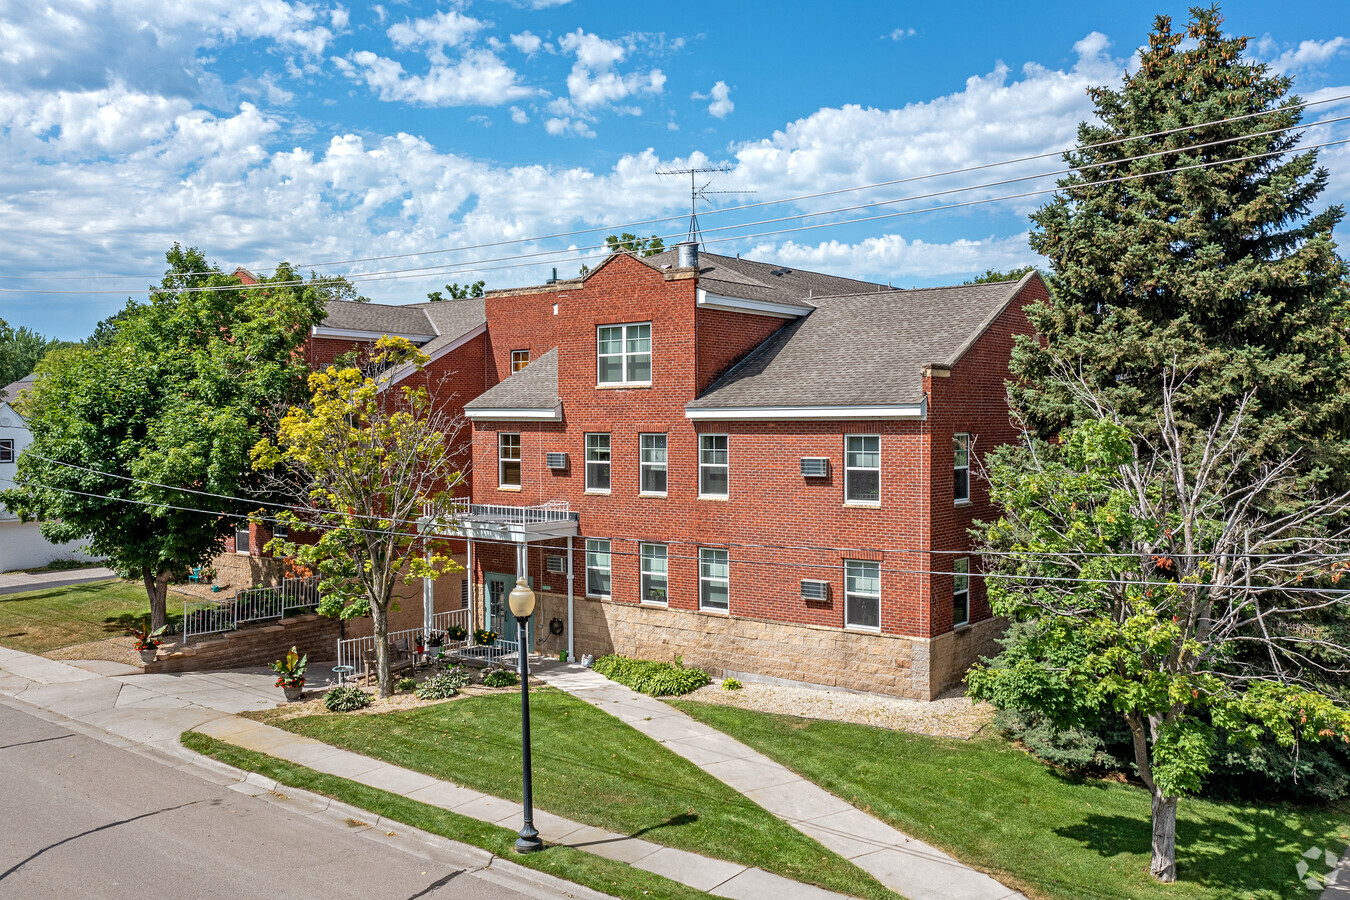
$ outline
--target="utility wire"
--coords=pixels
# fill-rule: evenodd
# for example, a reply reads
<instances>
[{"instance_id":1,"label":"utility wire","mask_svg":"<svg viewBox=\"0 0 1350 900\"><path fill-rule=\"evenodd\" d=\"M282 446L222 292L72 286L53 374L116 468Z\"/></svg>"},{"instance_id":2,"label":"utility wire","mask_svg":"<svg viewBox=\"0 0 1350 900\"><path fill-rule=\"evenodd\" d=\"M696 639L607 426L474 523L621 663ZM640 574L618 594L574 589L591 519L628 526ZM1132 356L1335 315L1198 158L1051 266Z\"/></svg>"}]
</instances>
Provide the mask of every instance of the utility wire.
<instances>
[{"instance_id":1,"label":"utility wire","mask_svg":"<svg viewBox=\"0 0 1350 900\"><path fill-rule=\"evenodd\" d=\"M1075 147L897 179L711 210L708 214L721 214L771 206L967 173L1017 164L1184 132L1350 99L1347 94L1215 120ZM521 238L406 253L299 264L292 267L297 269L401 259L534 242L630 228L684 219L680 214L627 223ZM1076 169L1118 164L1126 161L1248 139L1339 122L1348 117L1340 117L1266 131L1241 135L1188 148L1176 148L1130 158L1089 164ZM110 275L41 276L0 275L2 279L51 280L71 278L129 280L158 278L163 276ZM210 270L175 274L182 276L222 274ZM804 215L821 215L842 210L827 210ZM258 272L276 270L261 267ZM1045 177L1056 172L1027 178Z\"/></svg>"}]
</instances>

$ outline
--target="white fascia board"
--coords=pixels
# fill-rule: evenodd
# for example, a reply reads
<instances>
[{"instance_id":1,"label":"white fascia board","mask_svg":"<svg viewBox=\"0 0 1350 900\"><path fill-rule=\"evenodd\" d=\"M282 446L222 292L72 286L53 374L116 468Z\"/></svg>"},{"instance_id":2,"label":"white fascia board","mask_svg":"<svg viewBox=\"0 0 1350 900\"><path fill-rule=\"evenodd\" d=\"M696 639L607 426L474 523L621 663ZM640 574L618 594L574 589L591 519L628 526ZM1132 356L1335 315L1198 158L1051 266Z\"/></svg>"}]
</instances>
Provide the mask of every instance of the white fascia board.
<instances>
[{"instance_id":1,"label":"white fascia board","mask_svg":"<svg viewBox=\"0 0 1350 900\"><path fill-rule=\"evenodd\" d=\"M434 339L437 335L412 334L337 328L320 325L312 327L312 336L317 337L375 341L382 337L387 336L406 339L414 343L425 343Z\"/></svg>"},{"instance_id":2,"label":"white fascia board","mask_svg":"<svg viewBox=\"0 0 1350 900\"><path fill-rule=\"evenodd\" d=\"M562 405L560 403L552 407L534 408L478 408L465 410L465 416L476 421L562 421Z\"/></svg>"},{"instance_id":3,"label":"white fascia board","mask_svg":"<svg viewBox=\"0 0 1350 900\"><path fill-rule=\"evenodd\" d=\"M798 318L812 311L812 308L732 297L714 294L699 288L696 303L699 308L717 309L743 313L784 318Z\"/></svg>"},{"instance_id":4,"label":"white fascia board","mask_svg":"<svg viewBox=\"0 0 1350 900\"><path fill-rule=\"evenodd\" d=\"M686 418L695 421L772 420L806 420L925 419L927 414L926 400L918 404L814 407L735 407L686 409Z\"/></svg>"},{"instance_id":5,"label":"white fascia board","mask_svg":"<svg viewBox=\"0 0 1350 900\"><path fill-rule=\"evenodd\" d=\"M428 356L427 366L442 358L447 354L463 346L472 340L486 333L488 326L484 323L452 342L443 346ZM400 381L416 370L416 366L408 365L398 369L382 380L377 388L377 392L381 392Z\"/></svg>"}]
</instances>

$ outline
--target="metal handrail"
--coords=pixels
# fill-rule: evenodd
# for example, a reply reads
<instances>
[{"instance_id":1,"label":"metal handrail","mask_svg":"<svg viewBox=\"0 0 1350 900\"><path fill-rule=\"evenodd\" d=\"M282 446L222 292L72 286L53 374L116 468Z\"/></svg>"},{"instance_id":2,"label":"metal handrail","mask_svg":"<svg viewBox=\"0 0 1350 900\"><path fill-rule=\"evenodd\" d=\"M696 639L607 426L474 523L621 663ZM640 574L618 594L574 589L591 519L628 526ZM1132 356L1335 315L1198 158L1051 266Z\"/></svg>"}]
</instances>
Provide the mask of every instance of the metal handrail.
<instances>
[{"instance_id":1,"label":"metal handrail","mask_svg":"<svg viewBox=\"0 0 1350 900\"><path fill-rule=\"evenodd\" d=\"M320 578L312 577L283 579L278 585L261 587L240 591L230 598L219 600L213 599L191 600L185 601L182 628L183 642L187 643L194 636L231 631L244 624L283 618L291 611L297 609L311 609L318 606L321 598L318 588Z\"/></svg>"}]
</instances>

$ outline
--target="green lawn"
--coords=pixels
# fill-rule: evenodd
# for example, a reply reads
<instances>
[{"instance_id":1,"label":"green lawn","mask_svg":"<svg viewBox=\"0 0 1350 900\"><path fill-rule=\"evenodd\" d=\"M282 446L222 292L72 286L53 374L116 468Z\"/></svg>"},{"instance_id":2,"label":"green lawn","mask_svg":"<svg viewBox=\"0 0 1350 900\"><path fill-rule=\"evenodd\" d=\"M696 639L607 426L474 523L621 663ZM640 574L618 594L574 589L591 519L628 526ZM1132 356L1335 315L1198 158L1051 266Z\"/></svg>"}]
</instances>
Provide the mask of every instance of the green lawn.
<instances>
[{"instance_id":1,"label":"green lawn","mask_svg":"<svg viewBox=\"0 0 1350 900\"><path fill-rule=\"evenodd\" d=\"M184 746L241 769L257 772L289 786L332 797L370 812L374 816L383 816L444 837L481 848L526 867L556 876L626 900L711 900L711 895L628 865L567 847L550 847L544 852L520 856L513 851L516 832L394 794L228 744L196 732L186 732L180 737Z\"/></svg>"},{"instance_id":2,"label":"green lawn","mask_svg":"<svg viewBox=\"0 0 1350 900\"><path fill-rule=\"evenodd\" d=\"M1316 897L1297 881L1295 867L1303 850L1316 845L1340 854L1350 839L1350 822L1344 810L1183 800L1178 807L1178 883L1160 886L1147 875L1150 841L1149 798L1142 788L1117 782L1067 779L996 736L983 734L970 741L946 740L857 725L801 719L688 701L674 702L681 710L749 745L868 812L1035 897L1071 900L1177 900Z\"/></svg>"},{"instance_id":3,"label":"green lawn","mask_svg":"<svg viewBox=\"0 0 1350 900\"><path fill-rule=\"evenodd\" d=\"M21 593L0 594L0 645L31 653L38 653L122 634L126 626L139 623L141 616L150 614L145 588L137 583L115 580L61 586ZM174 600L170 597L170 621L181 619L181 604L177 614L171 612Z\"/></svg>"},{"instance_id":4,"label":"green lawn","mask_svg":"<svg viewBox=\"0 0 1350 900\"><path fill-rule=\"evenodd\" d=\"M531 710L535 805L574 820L675 847L760 868L857 897L890 898L896 896L864 872L776 818L715 778L614 718L564 693L544 688L531 694ZM512 693L467 698L414 710L376 715L321 715L274 722L279 726L312 738L507 799L520 800L519 697Z\"/></svg>"}]
</instances>

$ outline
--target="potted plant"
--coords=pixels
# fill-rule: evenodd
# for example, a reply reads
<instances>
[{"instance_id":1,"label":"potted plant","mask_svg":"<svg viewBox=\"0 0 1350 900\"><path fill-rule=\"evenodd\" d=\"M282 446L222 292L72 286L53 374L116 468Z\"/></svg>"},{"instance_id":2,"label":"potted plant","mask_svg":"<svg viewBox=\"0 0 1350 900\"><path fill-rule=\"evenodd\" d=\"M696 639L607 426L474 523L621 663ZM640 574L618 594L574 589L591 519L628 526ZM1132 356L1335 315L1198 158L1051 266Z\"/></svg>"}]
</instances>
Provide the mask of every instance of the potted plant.
<instances>
[{"instance_id":1,"label":"potted plant","mask_svg":"<svg viewBox=\"0 0 1350 900\"><path fill-rule=\"evenodd\" d=\"M446 636L448 640L459 642L465 640L468 636L467 630L464 626L456 625L450 625L446 631Z\"/></svg>"},{"instance_id":2,"label":"potted plant","mask_svg":"<svg viewBox=\"0 0 1350 900\"><path fill-rule=\"evenodd\" d=\"M492 646L496 642L498 635L493 631L486 629L477 629L474 633L474 644L482 646Z\"/></svg>"},{"instance_id":3,"label":"potted plant","mask_svg":"<svg viewBox=\"0 0 1350 900\"><path fill-rule=\"evenodd\" d=\"M427 646L434 648L439 648L443 642L443 638L441 633L437 631L431 631L427 640Z\"/></svg>"},{"instance_id":4,"label":"potted plant","mask_svg":"<svg viewBox=\"0 0 1350 900\"><path fill-rule=\"evenodd\" d=\"M288 701L298 701L302 698L307 662L307 654L303 655L299 654L297 649L294 645L285 657L270 664L270 668L279 675L275 686L283 688L285 696Z\"/></svg>"},{"instance_id":5,"label":"potted plant","mask_svg":"<svg viewBox=\"0 0 1350 900\"><path fill-rule=\"evenodd\" d=\"M160 636L165 632L167 625L151 632L149 615L143 618L140 628L128 627L126 632L135 638L135 650L139 653L143 663L149 663L155 660L158 648L161 644Z\"/></svg>"}]
</instances>

